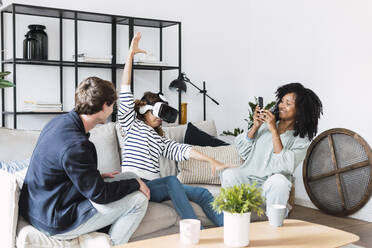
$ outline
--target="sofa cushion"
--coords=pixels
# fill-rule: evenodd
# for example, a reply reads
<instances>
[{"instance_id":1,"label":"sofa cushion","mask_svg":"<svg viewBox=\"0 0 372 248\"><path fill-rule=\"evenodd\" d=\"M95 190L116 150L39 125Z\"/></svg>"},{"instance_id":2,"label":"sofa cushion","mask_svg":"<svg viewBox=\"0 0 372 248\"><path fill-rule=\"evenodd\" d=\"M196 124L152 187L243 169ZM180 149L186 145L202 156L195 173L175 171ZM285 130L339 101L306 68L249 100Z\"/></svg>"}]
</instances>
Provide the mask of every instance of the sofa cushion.
<instances>
[{"instance_id":1,"label":"sofa cushion","mask_svg":"<svg viewBox=\"0 0 372 248\"><path fill-rule=\"evenodd\" d=\"M149 202L148 208L146 214L137 230L134 233L130 239L134 239L137 237L158 231L175 225L178 216L176 212L173 207L162 203Z\"/></svg>"},{"instance_id":2,"label":"sofa cushion","mask_svg":"<svg viewBox=\"0 0 372 248\"><path fill-rule=\"evenodd\" d=\"M7 203L2 205L0 213L0 220L1 220L0 224L1 242L2 246L9 247L15 247L15 240L16 232L18 217L18 202L19 198L20 190L16 182L16 177L4 170L0 170L0 193L2 202Z\"/></svg>"},{"instance_id":3,"label":"sofa cushion","mask_svg":"<svg viewBox=\"0 0 372 248\"><path fill-rule=\"evenodd\" d=\"M119 146L115 127L115 123L111 122L103 125L98 125L90 131L90 141L93 142L97 150L98 168L101 173L106 173L116 171L121 171L121 166L120 168L121 163L119 153Z\"/></svg>"},{"instance_id":4,"label":"sofa cushion","mask_svg":"<svg viewBox=\"0 0 372 248\"><path fill-rule=\"evenodd\" d=\"M4 170L12 174L16 173L16 172L21 170L29 166L30 161L29 157L28 159L11 161L9 162L4 161L0 161L0 169Z\"/></svg>"},{"instance_id":5,"label":"sofa cushion","mask_svg":"<svg viewBox=\"0 0 372 248\"><path fill-rule=\"evenodd\" d=\"M214 147L219 146L229 145L229 144L213 136L212 136L196 127L192 123L188 123L184 139L184 143L192 145L203 146L210 146Z\"/></svg>"},{"instance_id":6,"label":"sofa cushion","mask_svg":"<svg viewBox=\"0 0 372 248\"><path fill-rule=\"evenodd\" d=\"M166 126L162 127L163 130L165 134L165 136L179 143L184 143L184 139L187 128L186 124L182 125L172 126ZM205 121L197 122L193 123L194 126L211 136L217 136L217 132L216 128L215 123L212 119L211 121Z\"/></svg>"},{"instance_id":7,"label":"sofa cushion","mask_svg":"<svg viewBox=\"0 0 372 248\"><path fill-rule=\"evenodd\" d=\"M5 128L0 128L0 145L0 161L10 161L21 160L26 159L31 157L32 153L37 142L37 140L40 134L40 131L36 131L16 130Z\"/></svg>"},{"instance_id":8,"label":"sofa cushion","mask_svg":"<svg viewBox=\"0 0 372 248\"><path fill-rule=\"evenodd\" d=\"M78 238L70 240L63 240L65 241L54 239L49 237L45 234L41 232L27 222L23 217L19 217L17 232L17 248L21 248L54 247L61 247L76 248L80 247Z\"/></svg>"},{"instance_id":9,"label":"sofa cushion","mask_svg":"<svg viewBox=\"0 0 372 248\"><path fill-rule=\"evenodd\" d=\"M219 172L218 171L213 175L212 171L208 163L196 160L191 159L186 161L181 161L178 166L179 166L180 172L178 175L179 180L183 183L216 184L220 184ZM230 145L228 146L211 147L207 147L193 146L196 150L223 163L235 166L240 166L243 162L238 153L234 145Z\"/></svg>"}]
</instances>

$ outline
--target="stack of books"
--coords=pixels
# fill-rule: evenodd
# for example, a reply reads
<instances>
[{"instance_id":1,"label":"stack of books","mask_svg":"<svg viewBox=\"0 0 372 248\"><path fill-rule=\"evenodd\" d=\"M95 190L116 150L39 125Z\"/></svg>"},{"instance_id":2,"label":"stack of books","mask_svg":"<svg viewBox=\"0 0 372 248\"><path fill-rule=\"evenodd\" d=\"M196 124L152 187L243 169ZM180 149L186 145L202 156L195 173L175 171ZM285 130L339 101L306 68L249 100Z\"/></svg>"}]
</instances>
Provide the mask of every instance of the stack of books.
<instances>
[{"instance_id":1,"label":"stack of books","mask_svg":"<svg viewBox=\"0 0 372 248\"><path fill-rule=\"evenodd\" d=\"M61 103L49 102L39 102L29 101L25 101L24 110L24 111L33 112L62 112L62 105Z\"/></svg>"},{"instance_id":2,"label":"stack of books","mask_svg":"<svg viewBox=\"0 0 372 248\"><path fill-rule=\"evenodd\" d=\"M77 55L78 59L78 62L82 62L97 63L108 63L108 64L112 62L112 55L111 55L108 57L91 57L86 55L88 54L84 53L81 53ZM72 55L73 60L75 59L75 55Z\"/></svg>"}]
</instances>

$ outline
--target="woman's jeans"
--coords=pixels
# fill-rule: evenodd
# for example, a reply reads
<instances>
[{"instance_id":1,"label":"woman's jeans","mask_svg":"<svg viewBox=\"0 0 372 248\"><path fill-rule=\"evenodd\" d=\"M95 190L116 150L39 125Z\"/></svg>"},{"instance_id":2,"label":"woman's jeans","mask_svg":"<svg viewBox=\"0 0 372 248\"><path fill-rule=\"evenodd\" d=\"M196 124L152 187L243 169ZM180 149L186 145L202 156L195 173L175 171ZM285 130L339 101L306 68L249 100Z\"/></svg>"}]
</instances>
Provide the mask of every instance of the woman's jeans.
<instances>
[{"instance_id":1,"label":"woman's jeans","mask_svg":"<svg viewBox=\"0 0 372 248\"><path fill-rule=\"evenodd\" d=\"M106 204L98 204L91 201L92 204L97 211L97 213L87 220L87 221L71 231L51 236L54 238L63 240L75 238L86 233L92 232L107 226L111 225L109 231L109 235L114 245L127 243L131 236L137 228L145 214L147 209L148 201L145 195L142 192L136 191L119 200ZM137 177L132 173L122 173L114 176L116 178L104 179L109 182L128 179Z\"/></svg>"},{"instance_id":2,"label":"woman's jeans","mask_svg":"<svg viewBox=\"0 0 372 248\"><path fill-rule=\"evenodd\" d=\"M150 196L150 201L157 202L162 202L167 200L171 200L175 209L181 218L182 219L197 219L197 217L189 201L189 200L196 203L201 207L208 218L217 226L223 226L223 214L217 214L212 208L211 203L214 199L211 193L206 189L201 187L197 187L185 185L181 183L175 176L168 176L166 177L160 178L149 181L150 180L144 180L150 190L151 198Z\"/></svg>"}]
</instances>

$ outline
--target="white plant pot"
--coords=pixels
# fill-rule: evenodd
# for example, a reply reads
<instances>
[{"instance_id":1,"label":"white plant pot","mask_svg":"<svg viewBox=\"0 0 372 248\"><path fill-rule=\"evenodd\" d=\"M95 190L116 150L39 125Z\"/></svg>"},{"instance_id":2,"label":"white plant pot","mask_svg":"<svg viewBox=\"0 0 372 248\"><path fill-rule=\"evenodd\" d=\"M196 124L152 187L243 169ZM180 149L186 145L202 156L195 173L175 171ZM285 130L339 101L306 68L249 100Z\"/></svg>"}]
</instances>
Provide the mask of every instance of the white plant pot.
<instances>
[{"instance_id":1,"label":"white plant pot","mask_svg":"<svg viewBox=\"0 0 372 248\"><path fill-rule=\"evenodd\" d=\"M230 247L243 247L248 245L249 243L249 230L251 212L242 214L224 212L224 244Z\"/></svg>"}]
</instances>

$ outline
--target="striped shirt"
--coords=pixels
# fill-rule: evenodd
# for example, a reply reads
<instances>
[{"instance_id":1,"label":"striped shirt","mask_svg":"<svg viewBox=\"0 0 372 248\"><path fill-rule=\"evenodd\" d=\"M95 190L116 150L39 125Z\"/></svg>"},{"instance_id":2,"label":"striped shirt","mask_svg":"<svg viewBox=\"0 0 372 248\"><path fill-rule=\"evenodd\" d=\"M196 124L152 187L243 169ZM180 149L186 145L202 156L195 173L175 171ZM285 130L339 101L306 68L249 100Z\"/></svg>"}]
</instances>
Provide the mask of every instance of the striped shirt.
<instances>
[{"instance_id":1,"label":"striped shirt","mask_svg":"<svg viewBox=\"0 0 372 248\"><path fill-rule=\"evenodd\" d=\"M119 97L118 120L125 134L124 139L124 148L122 152L122 172L132 172L136 174L140 177L149 180L155 179L160 177L159 158L161 155L173 160L180 161L189 159L189 155L191 147L190 145L176 143L176 142L167 138L160 136L153 128L137 118L134 108L134 104L133 95L130 91L130 87L123 86Z\"/></svg>"}]
</instances>

